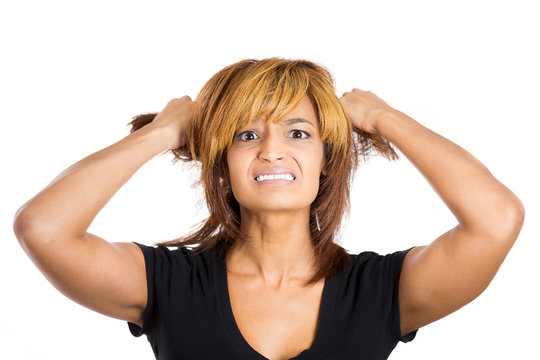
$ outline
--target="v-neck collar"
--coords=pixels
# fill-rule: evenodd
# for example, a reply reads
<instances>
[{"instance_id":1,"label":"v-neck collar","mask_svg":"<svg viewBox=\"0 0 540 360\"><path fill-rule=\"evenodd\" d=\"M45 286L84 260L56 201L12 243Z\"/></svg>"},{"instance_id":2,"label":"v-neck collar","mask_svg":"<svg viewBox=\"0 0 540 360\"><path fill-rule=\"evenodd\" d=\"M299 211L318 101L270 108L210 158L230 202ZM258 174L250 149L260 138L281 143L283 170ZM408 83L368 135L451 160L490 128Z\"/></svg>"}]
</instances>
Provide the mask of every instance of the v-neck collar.
<instances>
[{"instance_id":1,"label":"v-neck collar","mask_svg":"<svg viewBox=\"0 0 540 360\"><path fill-rule=\"evenodd\" d=\"M229 340L238 353L241 358L248 360L270 360L258 352L246 341L238 327L234 317L230 300L228 285L226 265L223 247L219 246L214 274L216 295L216 306L218 315ZM298 355L288 360L299 360L318 359L322 357L329 341L334 318L337 290L338 276L330 281L326 278L324 283L319 314L319 319L315 337L311 347L303 351Z\"/></svg>"}]
</instances>

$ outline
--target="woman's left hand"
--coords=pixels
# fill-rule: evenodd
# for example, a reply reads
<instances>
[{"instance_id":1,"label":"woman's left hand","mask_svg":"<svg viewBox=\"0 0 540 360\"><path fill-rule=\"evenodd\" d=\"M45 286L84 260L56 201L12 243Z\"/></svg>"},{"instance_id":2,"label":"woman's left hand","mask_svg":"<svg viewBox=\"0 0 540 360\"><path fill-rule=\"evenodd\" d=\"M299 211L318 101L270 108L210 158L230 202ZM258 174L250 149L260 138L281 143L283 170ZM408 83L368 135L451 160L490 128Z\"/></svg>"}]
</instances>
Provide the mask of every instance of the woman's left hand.
<instances>
[{"instance_id":1,"label":"woman's left hand","mask_svg":"<svg viewBox=\"0 0 540 360\"><path fill-rule=\"evenodd\" d=\"M357 128L372 134L377 134L377 125L385 113L395 112L395 110L373 93L369 91L365 91L355 88L352 91L344 93L342 97L339 99L351 119L353 127Z\"/></svg>"}]
</instances>

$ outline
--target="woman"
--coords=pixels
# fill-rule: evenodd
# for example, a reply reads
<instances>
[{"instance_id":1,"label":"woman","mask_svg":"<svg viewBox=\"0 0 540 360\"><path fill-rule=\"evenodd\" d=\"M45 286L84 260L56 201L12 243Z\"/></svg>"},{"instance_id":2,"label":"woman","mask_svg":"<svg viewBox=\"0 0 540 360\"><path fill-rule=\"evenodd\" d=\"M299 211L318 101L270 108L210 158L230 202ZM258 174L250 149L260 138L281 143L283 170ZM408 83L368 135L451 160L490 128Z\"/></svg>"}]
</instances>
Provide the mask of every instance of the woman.
<instances>
[{"instance_id":1,"label":"woman","mask_svg":"<svg viewBox=\"0 0 540 360\"><path fill-rule=\"evenodd\" d=\"M356 88L337 99L331 74L323 67L307 60L268 59L240 61L221 70L204 85L194 102L187 96L171 100L159 114L144 114L133 118L131 134L118 142L87 157L67 169L17 211L14 230L25 251L54 286L70 298L91 309L127 322L134 337L146 334L157 359L323 359L386 359L399 341L411 341L419 328L443 317L473 300L487 287L519 234L525 216L522 202L493 176L478 160L457 145L426 128L371 93ZM349 187L360 157L375 151L393 161L398 158L389 142L395 144L430 182L460 223L427 246L419 246L382 256L370 251L350 255L336 243L342 219L349 209ZM155 155L170 149L178 160L195 161L201 166L201 179L210 215L193 234L152 246L123 242L109 242L86 231L98 212L135 171Z\"/></svg>"}]
</instances>

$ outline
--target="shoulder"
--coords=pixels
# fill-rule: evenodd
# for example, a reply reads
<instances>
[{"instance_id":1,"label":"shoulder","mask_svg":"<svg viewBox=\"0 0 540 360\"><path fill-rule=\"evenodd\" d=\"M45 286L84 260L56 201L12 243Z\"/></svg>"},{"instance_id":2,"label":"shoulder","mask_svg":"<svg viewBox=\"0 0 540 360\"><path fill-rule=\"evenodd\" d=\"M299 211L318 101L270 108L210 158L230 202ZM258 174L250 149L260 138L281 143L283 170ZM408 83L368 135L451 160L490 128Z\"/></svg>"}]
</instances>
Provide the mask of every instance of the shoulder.
<instances>
[{"instance_id":1,"label":"shoulder","mask_svg":"<svg viewBox=\"0 0 540 360\"><path fill-rule=\"evenodd\" d=\"M353 266L363 269L367 267L366 270L379 268L377 269L394 268L400 270L404 260L409 251L415 247L413 247L404 250L400 250L385 254L380 254L376 252L372 251L364 251L357 254L351 254Z\"/></svg>"},{"instance_id":2,"label":"shoulder","mask_svg":"<svg viewBox=\"0 0 540 360\"><path fill-rule=\"evenodd\" d=\"M211 263L217 259L217 254L213 249L204 251L198 251L195 249L184 247L174 247L147 245L135 242L135 244L139 246L144 256L145 260L147 266L151 266L159 269L163 271L168 267L175 268L207 267Z\"/></svg>"},{"instance_id":3,"label":"shoulder","mask_svg":"<svg viewBox=\"0 0 540 360\"><path fill-rule=\"evenodd\" d=\"M401 250L383 255L373 251L364 251L357 254L351 254L351 264L349 267L347 277L349 280L349 286L359 286L371 294L380 294L384 292L392 292L396 287L399 281L402 267L404 260L407 254L411 249Z\"/></svg>"},{"instance_id":4,"label":"shoulder","mask_svg":"<svg viewBox=\"0 0 540 360\"><path fill-rule=\"evenodd\" d=\"M364 251L357 254L350 254L351 260L351 266L358 270L368 270L378 268L382 268L389 267L393 265L397 265L401 266L406 255L412 248L410 249L400 250L385 254L381 254L377 252L373 251Z\"/></svg>"}]
</instances>

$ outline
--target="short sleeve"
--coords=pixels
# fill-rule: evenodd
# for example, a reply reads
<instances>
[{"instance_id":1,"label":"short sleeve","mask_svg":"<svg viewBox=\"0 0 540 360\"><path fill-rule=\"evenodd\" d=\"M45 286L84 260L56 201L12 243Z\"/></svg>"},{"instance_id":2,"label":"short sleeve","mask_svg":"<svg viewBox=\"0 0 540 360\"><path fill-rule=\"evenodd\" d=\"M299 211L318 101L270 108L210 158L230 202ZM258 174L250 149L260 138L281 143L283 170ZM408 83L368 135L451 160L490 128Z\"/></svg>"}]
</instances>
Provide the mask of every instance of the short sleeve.
<instances>
[{"instance_id":1,"label":"short sleeve","mask_svg":"<svg viewBox=\"0 0 540 360\"><path fill-rule=\"evenodd\" d=\"M392 276L393 290L392 303L391 308L390 325L396 339L402 342L409 342L413 340L416 336L417 330L411 332L402 336L401 335L400 313L399 304L399 284L403 262L407 254L412 248L401 251L399 251L393 254Z\"/></svg>"},{"instance_id":2,"label":"short sleeve","mask_svg":"<svg viewBox=\"0 0 540 360\"><path fill-rule=\"evenodd\" d=\"M367 291L372 299L378 306L381 318L386 322L390 335L395 341L408 342L415 338L417 330L401 336L401 331L399 301L399 284L402 266L406 255L412 248L385 255L377 255L368 260L365 266L364 277L364 283Z\"/></svg>"},{"instance_id":3,"label":"short sleeve","mask_svg":"<svg viewBox=\"0 0 540 360\"><path fill-rule=\"evenodd\" d=\"M133 336L138 337L149 332L153 322L156 318L159 310L157 306L155 306L154 291L154 285L156 257L156 248L135 242L134 243L140 247L144 256L147 285L147 299L143 321L142 328L136 324L128 322L129 329Z\"/></svg>"},{"instance_id":4,"label":"short sleeve","mask_svg":"<svg viewBox=\"0 0 540 360\"><path fill-rule=\"evenodd\" d=\"M164 246L149 246L134 242L141 249L144 256L147 285L147 301L144 314L142 328L136 324L128 322L129 329L133 336L138 337L144 334L152 334L156 328L160 326L161 320L161 314L165 314L172 294L175 289L172 288L173 284L181 285L189 271L189 263L186 256L187 252L180 250L172 250Z\"/></svg>"}]
</instances>

